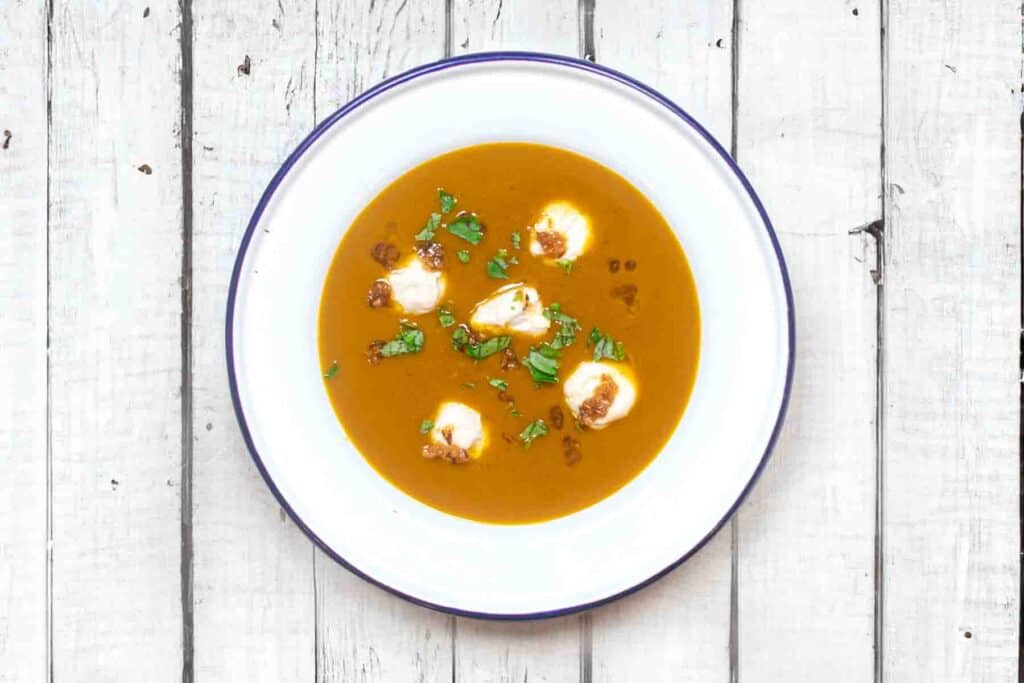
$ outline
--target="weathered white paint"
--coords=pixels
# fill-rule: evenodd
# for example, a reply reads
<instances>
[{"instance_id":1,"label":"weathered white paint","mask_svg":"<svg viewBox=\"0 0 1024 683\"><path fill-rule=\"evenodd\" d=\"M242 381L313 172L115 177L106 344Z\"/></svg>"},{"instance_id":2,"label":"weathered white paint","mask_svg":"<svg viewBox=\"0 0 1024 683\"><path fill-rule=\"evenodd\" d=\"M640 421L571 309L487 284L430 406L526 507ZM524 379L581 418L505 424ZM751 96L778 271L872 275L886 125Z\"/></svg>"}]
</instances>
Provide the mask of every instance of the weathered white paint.
<instances>
[{"instance_id":1,"label":"weathered white paint","mask_svg":"<svg viewBox=\"0 0 1024 683\"><path fill-rule=\"evenodd\" d=\"M579 49L579 40L577 2L573 0L452 0L452 54L495 50L531 50L577 56Z\"/></svg>"},{"instance_id":2,"label":"weathered white paint","mask_svg":"<svg viewBox=\"0 0 1024 683\"><path fill-rule=\"evenodd\" d=\"M866 234L850 234L850 230L879 218L881 122L879 20L877 10L841 0L808 3L797 0L782 0L770 3L743 3L740 18L738 104L738 158L765 202L787 258L796 302L796 373L787 422L767 471L738 518L738 663L743 681L866 681L873 676L876 329L876 289L869 271L875 266L873 240Z\"/></svg>"},{"instance_id":3,"label":"weathered white paint","mask_svg":"<svg viewBox=\"0 0 1024 683\"><path fill-rule=\"evenodd\" d=\"M888 3L886 116L888 255L885 291L885 573L884 656L886 681L1009 681L1017 678L1019 599L1019 342L1021 267L1020 219L1021 3L992 0L948 0L938 3L892 0Z\"/></svg>"},{"instance_id":4,"label":"weathered white paint","mask_svg":"<svg viewBox=\"0 0 1024 683\"><path fill-rule=\"evenodd\" d=\"M574 680L580 677L582 624L580 617L573 616L549 621L518 623L492 623L467 619L456 619L455 679L459 681L517 681L528 680L557 681ZM579 49L577 0L486 0L455 0L452 4L453 54L479 51L521 49L576 55Z\"/></svg>"},{"instance_id":5,"label":"weathered white paint","mask_svg":"<svg viewBox=\"0 0 1024 683\"><path fill-rule=\"evenodd\" d=\"M179 4L168 0L131 6L99 2L55 3L52 20L53 124L46 132L46 5L12 1L0 6L0 127L13 133L0 158L0 294L6 303L0 320L0 577L0 681L42 680L47 670L46 592L47 334L50 340L53 520L53 663L55 678L177 680L183 665L179 581L181 158L179 144ZM293 680L375 680L575 680L591 669L596 680L723 680L728 633L720 612L726 590L728 538L722 535L679 571L639 594L587 616L521 625L452 620L411 606L364 584L320 556L282 514L245 454L227 396L222 333L225 290L237 243L259 191L315 119L388 74L441 55L443 3L431 1L220 2L193 0L195 101L193 241L195 671L198 679ZM1019 656L1018 437L1020 7L994 0L888 1L887 264L885 295L885 593L882 661L886 680L1012 680ZM739 672L743 680L869 680L872 663L875 327L874 248L870 238L846 232L879 217L881 67L877 8L836 0L813 5L790 1L741 4L738 153L779 229L796 288L800 355L791 415L773 462L739 519ZM596 58L655 84L728 141L729 3L656 3L648 9L596 3ZM453 51L516 48L577 53L577 2L454 1ZM249 76L237 71L249 54Z\"/></svg>"},{"instance_id":6,"label":"weathered white paint","mask_svg":"<svg viewBox=\"0 0 1024 683\"><path fill-rule=\"evenodd\" d=\"M0 472L0 681L40 681L45 680L47 639L46 527L47 505L47 264L46 177L47 161L46 76L46 15L41 2L0 5L0 198L0 320Z\"/></svg>"},{"instance_id":7,"label":"weathered white paint","mask_svg":"<svg viewBox=\"0 0 1024 683\"><path fill-rule=\"evenodd\" d=\"M452 620L447 616L409 604L359 579L317 549L315 557L317 652L317 674L320 681L451 681L452 664ZM442 58L444 51L444 5L439 2L404 2L400 0L384 0L369 4L356 0L321 0L318 7L315 112L318 119L322 119L359 93L387 77L421 63Z\"/></svg>"},{"instance_id":8,"label":"weathered white paint","mask_svg":"<svg viewBox=\"0 0 1024 683\"><path fill-rule=\"evenodd\" d=\"M730 530L727 526L696 557L654 585L630 597L594 611L592 618L592 666L594 681L632 680L710 683L729 680L730 581L731 577ZM649 11L637 12L635 7L624 3L596 2L594 19L596 61L623 71L658 89L694 116L728 148L732 129L731 48L732 3L683 3L661 0L648 4Z\"/></svg>"},{"instance_id":9,"label":"weathered white paint","mask_svg":"<svg viewBox=\"0 0 1024 683\"><path fill-rule=\"evenodd\" d=\"M194 433L194 487L193 491L195 667L197 680L308 681L315 676L315 616L312 545L288 519L260 477L243 444L231 406L226 379L223 330L227 286L238 243L257 200L279 164L309 130L313 121L314 5L306 2L194 0L194 203L193 273Z\"/></svg>"},{"instance_id":10,"label":"weathered white paint","mask_svg":"<svg viewBox=\"0 0 1024 683\"><path fill-rule=\"evenodd\" d=\"M52 122L50 133L49 317L52 445L52 662L54 679L180 681L182 657L179 539L180 407L180 293L182 198L179 141L179 14L177 1L153 2L146 17L140 4L91 1L54 6L52 21Z\"/></svg>"}]
</instances>

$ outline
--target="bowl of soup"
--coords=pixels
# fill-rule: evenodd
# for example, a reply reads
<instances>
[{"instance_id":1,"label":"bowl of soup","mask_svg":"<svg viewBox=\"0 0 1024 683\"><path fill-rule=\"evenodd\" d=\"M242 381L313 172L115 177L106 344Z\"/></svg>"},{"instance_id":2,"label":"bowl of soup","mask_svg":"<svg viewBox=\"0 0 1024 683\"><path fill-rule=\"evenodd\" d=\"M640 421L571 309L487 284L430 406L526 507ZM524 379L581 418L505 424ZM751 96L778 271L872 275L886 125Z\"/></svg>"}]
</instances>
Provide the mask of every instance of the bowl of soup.
<instances>
[{"instance_id":1,"label":"bowl of soup","mask_svg":"<svg viewBox=\"0 0 1024 683\"><path fill-rule=\"evenodd\" d=\"M241 244L229 292L226 341L229 379L243 437L263 478L299 526L331 556L364 578L413 601L453 613L499 618L552 616L600 604L653 581L697 551L735 511L764 466L783 419L792 373L792 303L784 261L766 214L749 183L719 144L678 106L622 74L572 59L526 53L479 54L421 67L379 85L326 119L284 163L259 202Z\"/></svg>"}]
</instances>

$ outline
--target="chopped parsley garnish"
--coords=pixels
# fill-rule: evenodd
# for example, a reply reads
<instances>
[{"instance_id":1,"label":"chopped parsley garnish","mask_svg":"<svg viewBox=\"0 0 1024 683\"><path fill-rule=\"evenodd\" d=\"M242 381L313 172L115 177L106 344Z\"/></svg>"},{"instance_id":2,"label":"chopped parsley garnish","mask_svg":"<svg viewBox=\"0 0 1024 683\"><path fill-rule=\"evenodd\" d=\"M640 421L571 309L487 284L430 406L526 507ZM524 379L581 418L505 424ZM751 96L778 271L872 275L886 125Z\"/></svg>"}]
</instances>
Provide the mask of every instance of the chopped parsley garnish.
<instances>
[{"instance_id":1,"label":"chopped parsley garnish","mask_svg":"<svg viewBox=\"0 0 1024 683\"><path fill-rule=\"evenodd\" d=\"M521 417L522 413L516 408L514 404L509 404L509 413L514 417Z\"/></svg>"},{"instance_id":2,"label":"chopped parsley garnish","mask_svg":"<svg viewBox=\"0 0 1024 683\"><path fill-rule=\"evenodd\" d=\"M414 324L403 321L400 324L400 329L394 338L383 345L380 350L381 357L390 357L415 353L419 352L423 347L425 339L424 333Z\"/></svg>"},{"instance_id":3,"label":"chopped parsley garnish","mask_svg":"<svg viewBox=\"0 0 1024 683\"><path fill-rule=\"evenodd\" d=\"M490 356L509 347L511 340L511 336L497 336L478 343L469 345L465 347L466 354L471 358L479 360Z\"/></svg>"},{"instance_id":4,"label":"chopped parsley garnish","mask_svg":"<svg viewBox=\"0 0 1024 683\"><path fill-rule=\"evenodd\" d=\"M442 188L438 188L438 193L441 210L444 214L450 213L457 203L457 199L451 194L446 191Z\"/></svg>"},{"instance_id":5,"label":"chopped parsley garnish","mask_svg":"<svg viewBox=\"0 0 1024 683\"><path fill-rule=\"evenodd\" d=\"M596 326L591 332L588 339L588 346L594 346L593 357L594 362L605 358L617 361L622 361L626 359L626 354L622 341L616 341L608 335L602 333Z\"/></svg>"},{"instance_id":6,"label":"chopped parsley garnish","mask_svg":"<svg viewBox=\"0 0 1024 683\"><path fill-rule=\"evenodd\" d=\"M557 324L559 328L556 332L554 340L550 345L556 350L569 346L574 343L577 332L580 332L581 327L576 319L562 312L560 304L554 303L544 309L543 314L549 320Z\"/></svg>"},{"instance_id":7,"label":"chopped parsley garnish","mask_svg":"<svg viewBox=\"0 0 1024 683\"><path fill-rule=\"evenodd\" d=\"M546 344L542 344L539 350L532 347L523 363L527 368L533 380L539 384L550 384L557 383L557 372L560 366L557 358L559 351Z\"/></svg>"},{"instance_id":8,"label":"chopped parsley garnish","mask_svg":"<svg viewBox=\"0 0 1024 683\"><path fill-rule=\"evenodd\" d=\"M430 217L422 229L413 237L419 241L428 241L433 240L435 233L441 222L441 214L437 213L432 213Z\"/></svg>"},{"instance_id":9,"label":"chopped parsley garnish","mask_svg":"<svg viewBox=\"0 0 1024 683\"><path fill-rule=\"evenodd\" d=\"M501 391L506 391L509 387L508 383L501 379L497 378L493 378L488 380L489 385Z\"/></svg>"},{"instance_id":10,"label":"chopped parsley garnish","mask_svg":"<svg viewBox=\"0 0 1024 683\"><path fill-rule=\"evenodd\" d=\"M460 262L464 264L468 263L470 260L470 254L469 250L464 249L457 251L457 257Z\"/></svg>"},{"instance_id":11,"label":"chopped parsley garnish","mask_svg":"<svg viewBox=\"0 0 1024 683\"><path fill-rule=\"evenodd\" d=\"M469 214L464 214L459 217L447 225L447 229L450 233L467 241L474 245L478 245L484 237L483 228L476 216Z\"/></svg>"},{"instance_id":12,"label":"chopped parsley garnish","mask_svg":"<svg viewBox=\"0 0 1024 683\"><path fill-rule=\"evenodd\" d=\"M520 233L516 231L511 234L511 241L514 249L519 250L521 247L521 238Z\"/></svg>"},{"instance_id":13,"label":"chopped parsley garnish","mask_svg":"<svg viewBox=\"0 0 1024 683\"><path fill-rule=\"evenodd\" d=\"M543 419L538 419L525 427L519 435L520 440L525 448L529 448L535 439L549 434L549 428Z\"/></svg>"},{"instance_id":14,"label":"chopped parsley garnish","mask_svg":"<svg viewBox=\"0 0 1024 683\"><path fill-rule=\"evenodd\" d=\"M573 261L566 259L560 259L555 262L567 274L571 274L573 267Z\"/></svg>"},{"instance_id":15,"label":"chopped parsley garnish","mask_svg":"<svg viewBox=\"0 0 1024 683\"><path fill-rule=\"evenodd\" d=\"M333 361L330 367L322 374L325 379L331 379L335 377L338 373L339 369L339 365L337 361Z\"/></svg>"},{"instance_id":16,"label":"chopped parsley garnish","mask_svg":"<svg viewBox=\"0 0 1024 683\"><path fill-rule=\"evenodd\" d=\"M421 434L425 434L429 432L433 428L434 424L433 420L426 419L422 421L419 427L419 431Z\"/></svg>"},{"instance_id":17,"label":"chopped parsley garnish","mask_svg":"<svg viewBox=\"0 0 1024 683\"><path fill-rule=\"evenodd\" d=\"M506 249L500 249L495 257L488 261L486 265L487 273L490 277L498 279L508 279L507 269L509 265L514 265L518 264L518 260L514 257L510 257Z\"/></svg>"},{"instance_id":18,"label":"chopped parsley garnish","mask_svg":"<svg viewBox=\"0 0 1024 683\"><path fill-rule=\"evenodd\" d=\"M451 310L446 306L441 306L438 310L438 318L439 322L443 328L448 328L455 324L456 320Z\"/></svg>"},{"instance_id":19,"label":"chopped parsley garnish","mask_svg":"<svg viewBox=\"0 0 1024 683\"><path fill-rule=\"evenodd\" d=\"M469 343L469 333L467 327L464 325L460 325L452 332L452 342L453 348L457 351L463 351Z\"/></svg>"},{"instance_id":20,"label":"chopped parsley garnish","mask_svg":"<svg viewBox=\"0 0 1024 683\"><path fill-rule=\"evenodd\" d=\"M468 389L475 389L476 385L474 382L463 382L461 386Z\"/></svg>"}]
</instances>

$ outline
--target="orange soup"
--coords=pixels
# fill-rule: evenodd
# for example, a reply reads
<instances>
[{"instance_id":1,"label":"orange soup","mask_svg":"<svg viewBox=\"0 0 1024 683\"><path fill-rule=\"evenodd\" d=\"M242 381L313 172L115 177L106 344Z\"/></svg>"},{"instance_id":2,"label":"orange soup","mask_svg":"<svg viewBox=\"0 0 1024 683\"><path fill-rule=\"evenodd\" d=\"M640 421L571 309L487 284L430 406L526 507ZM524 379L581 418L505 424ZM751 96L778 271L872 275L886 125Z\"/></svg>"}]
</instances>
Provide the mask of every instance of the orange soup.
<instances>
[{"instance_id":1,"label":"orange soup","mask_svg":"<svg viewBox=\"0 0 1024 683\"><path fill-rule=\"evenodd\" d=\"M684 252L665 219L642 193L610 169L574 153L538 144L496 143L463 148L430 160L399 177L375 197L344 234L325 280L319 315L319 352L327 394L343 427L355 446L380 474L410 496L447 513L484 522L508 524L538 522L573 513L606 498L631 480L658 454L680 421L696 376L701 322L695 286Z\"/></svg>"}]
</instances>

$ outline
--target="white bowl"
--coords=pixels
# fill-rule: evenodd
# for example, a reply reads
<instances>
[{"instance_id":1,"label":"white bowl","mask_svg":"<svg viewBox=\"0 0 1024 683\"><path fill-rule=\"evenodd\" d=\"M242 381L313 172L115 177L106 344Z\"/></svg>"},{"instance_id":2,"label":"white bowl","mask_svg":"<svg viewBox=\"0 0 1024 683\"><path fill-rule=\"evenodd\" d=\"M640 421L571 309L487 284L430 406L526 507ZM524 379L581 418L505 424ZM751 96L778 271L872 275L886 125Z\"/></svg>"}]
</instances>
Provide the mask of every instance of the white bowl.
<instances>
[{"instance_id":1,"label":"white bowl","mask_svg":"<svg viewBox=\"0 0 1024 683\"><path fill-rule=\"evenodd\" d=\"M672 569L702 546L736 509L765 465L785 412L793 365L793 309L784 260L767 216L747 180L721 146L694 120L661 95L621 74L575 59L529 53L477 54L423 66L389 80L357 98L318 126L281 167L259 202L242 241L231 283L227 314L227 359L233 399L245 441L268 485L301 528L329 554L362 577L418 603L459 614L497 618L544 617L587 608L633 591ZM349 442L332 410L322 383L317 351L317 314L324 277L339 240L359 211L395 177L438 154L464 146L495 141L532 141L573 150L616 170L649 197L672 226L688 256L698 288L702 319L701 362L687 410L664 450L640 475L612 496L580 512L548 522L515 526L490 525L451 516L418 502L379 476Z\"/></svg>"}]
</instances>

